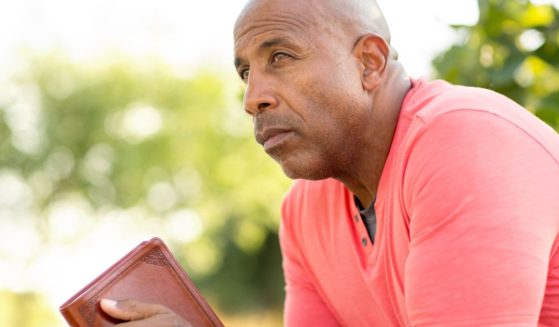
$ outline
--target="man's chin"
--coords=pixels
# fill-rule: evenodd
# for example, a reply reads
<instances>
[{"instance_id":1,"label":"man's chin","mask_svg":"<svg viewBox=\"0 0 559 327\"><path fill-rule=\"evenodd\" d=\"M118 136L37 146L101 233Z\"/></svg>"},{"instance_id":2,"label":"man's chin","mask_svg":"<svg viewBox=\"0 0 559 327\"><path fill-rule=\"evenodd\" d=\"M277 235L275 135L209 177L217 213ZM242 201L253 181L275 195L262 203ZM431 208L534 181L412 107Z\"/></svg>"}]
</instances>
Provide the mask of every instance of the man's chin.
<instances>
[{"instance_id":1,"label":"man's chin","mask_svg":"<svg viewBox=\"0 0 559 327\"><path fill-rule=\"evenodd\" d=\"M325 169L321 169L317 166L308 165L304 165L298 166L279 163L284 173L288 178L293 179L318 180L325 179L331 177Z\"/></svg>"}]
</instances>

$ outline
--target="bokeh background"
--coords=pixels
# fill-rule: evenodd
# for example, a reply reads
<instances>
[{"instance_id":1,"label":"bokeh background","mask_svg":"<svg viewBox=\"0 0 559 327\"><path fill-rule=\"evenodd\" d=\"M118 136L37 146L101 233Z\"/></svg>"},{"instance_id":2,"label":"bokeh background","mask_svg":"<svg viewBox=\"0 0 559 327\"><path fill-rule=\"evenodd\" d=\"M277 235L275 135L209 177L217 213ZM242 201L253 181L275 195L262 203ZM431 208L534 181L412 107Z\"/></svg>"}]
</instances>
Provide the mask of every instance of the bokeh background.
<instances>
[{"instance_id":1,"label":"bokeh background","mask_svg":"<svg viewBox=\"0 0 559 327\"><path fill-rule=\"evenodd\" d=\"M140 242L157 235L165 240L227 326L280 326L282 322L283 283L277 235L280 201L291 183L252 140L251 121L243 112L240 99L243 91L232 66L232 25L245 0L117 0L21 0L0 2L0 326L66 326L58 312L59 305ZM476 0L379 0L391 27L395 46L410 76L446 79L455 83L487 87L508 95L559 131L559 1Z\"/></svg>"}]
</instances>

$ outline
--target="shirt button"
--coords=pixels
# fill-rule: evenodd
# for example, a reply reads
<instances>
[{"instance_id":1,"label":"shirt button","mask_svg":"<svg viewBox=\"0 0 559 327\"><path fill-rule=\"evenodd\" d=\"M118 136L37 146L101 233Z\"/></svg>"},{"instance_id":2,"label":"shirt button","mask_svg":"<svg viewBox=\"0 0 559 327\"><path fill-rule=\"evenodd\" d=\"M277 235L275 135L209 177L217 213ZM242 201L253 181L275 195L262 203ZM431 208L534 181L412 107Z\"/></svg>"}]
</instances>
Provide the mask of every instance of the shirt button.
<instances>
[{"instance_id":1,"label":"shirt button","mask_svg":"<svg viewBox=\"0 0 559 327\"><path fill-rule=\"evenodd\" d=\"M359 215L356 215L354 216L355 222L359 222Z\"/></svg>"},{"instance_id":2,"label":"shirt button","mask_svg":"<svg viewBox=\"0 0 559 327\"><path fill-rule=\"evenodd\" d=\"M368 244L367 239L366 237L363 237L361 241L363 246L365 246L363 247L367 246L367 242Z\"/></svg>"}]
</instances>

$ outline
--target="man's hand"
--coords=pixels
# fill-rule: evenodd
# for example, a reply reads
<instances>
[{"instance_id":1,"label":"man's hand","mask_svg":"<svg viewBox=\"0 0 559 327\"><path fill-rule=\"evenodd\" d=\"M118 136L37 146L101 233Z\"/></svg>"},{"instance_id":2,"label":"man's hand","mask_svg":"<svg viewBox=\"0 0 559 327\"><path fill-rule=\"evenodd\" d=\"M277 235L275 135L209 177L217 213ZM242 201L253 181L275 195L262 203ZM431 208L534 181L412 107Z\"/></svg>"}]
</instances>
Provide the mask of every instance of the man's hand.
<instances>
[{"instance_id":1,"label":"man's hand","mask_svg":"<svg viewBox=\"0 0 559 327\"><path fill-rule=\"evenodd\" d=\"M118 301L106 299L102 299L100 302L100 306L105 313L114 318L128 321L117 325L117 326L126 327L146 327L150 326L167 327L191 327L193 326L171 310L164 306L159 304L154 304L136 301L134 300L126 300Z\"/></svg>"}]
</instances>

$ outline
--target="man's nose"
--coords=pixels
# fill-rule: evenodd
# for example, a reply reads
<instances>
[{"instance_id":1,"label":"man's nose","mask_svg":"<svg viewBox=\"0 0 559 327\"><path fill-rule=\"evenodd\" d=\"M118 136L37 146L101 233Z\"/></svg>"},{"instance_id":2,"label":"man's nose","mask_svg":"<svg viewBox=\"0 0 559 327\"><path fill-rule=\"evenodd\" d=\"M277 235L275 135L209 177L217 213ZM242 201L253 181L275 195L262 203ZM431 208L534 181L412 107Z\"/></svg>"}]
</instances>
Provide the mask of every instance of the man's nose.
<instances>
[{"instance_id":1,"label":"man's nose","mask_svg":"<svg viewBox=\"0 0 559 327\"><path fill-rule=\"evenodd\" d=\"M246 90L244 96L244 103L245 111L252 116L256 115L260 112L277 107L278 101L270 81L263 78L255 73L251 73L249 76Z\"/></svg>"}]
</instances>

